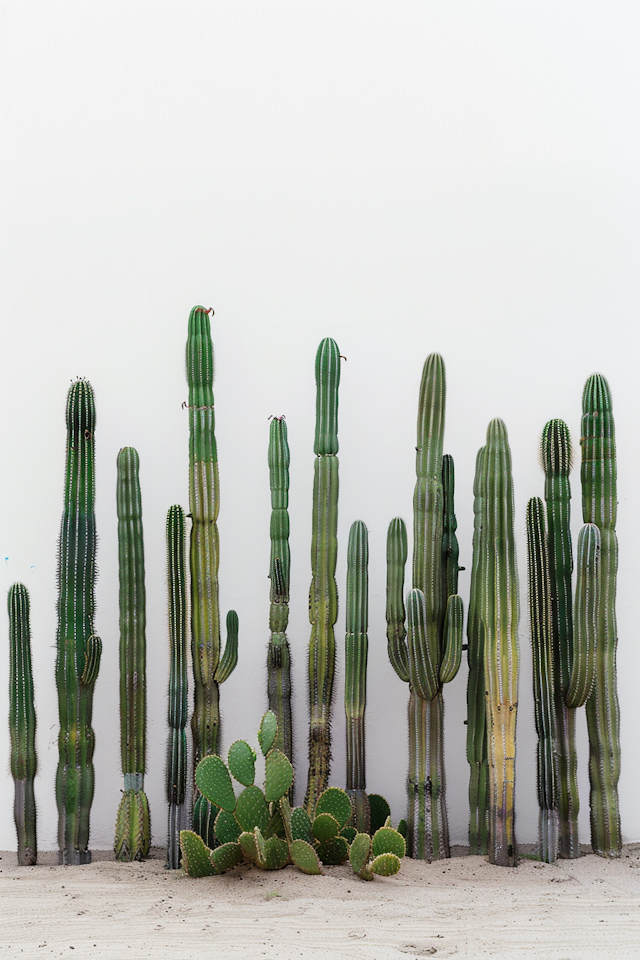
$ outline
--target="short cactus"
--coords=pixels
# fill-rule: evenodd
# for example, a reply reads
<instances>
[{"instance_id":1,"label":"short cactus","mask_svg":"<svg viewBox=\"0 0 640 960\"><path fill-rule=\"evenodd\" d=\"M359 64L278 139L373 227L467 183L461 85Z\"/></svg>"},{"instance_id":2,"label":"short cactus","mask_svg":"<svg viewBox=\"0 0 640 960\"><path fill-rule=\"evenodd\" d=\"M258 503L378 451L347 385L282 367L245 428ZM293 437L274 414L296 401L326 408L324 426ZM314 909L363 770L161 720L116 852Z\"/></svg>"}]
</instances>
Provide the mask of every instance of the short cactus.
<instances>
[{"instance_id":1,"label":"short cactus","mask_svg":"<svg viewBox=\"0 0 640 960\"><path fill-rule=\"evenodd\" d=\"M365 523L356 520L352 525L349 536L347 557L345 671L346 752L347 758L347 793L351 800L353 811L353 825L358 832L369 833L371 816L366 789L365 736L366 680L368 647L368 532Z\"/></svg>"},{"instance_id":2,"label":"short cactus","mask_svg":"<svg viewBox=\"0 0 640 960\"><path fill-rule=\"evenodd\" d=\"M29 596L26 586L17 582L9 589L8 602L10 649L10 706L9 721L11 744L11 773L15 783L14 812L18 845L18 864L22 866L35 865L37 858L36 811L34 789L34 780L37 765L35 743L36 720L31 655L29 605Z\"/></svg>"},{"instance_id":3,"label":"short cactus","mask_svg":"<svg viewBox=\"0 0 640 960\"><path fill-rule=\"evenodd\" d=\"M167 747L166 786L168 809L167 869L178 869L180 865L180 832L185 826L185 810L187 771L187 753L186 730L188 709L186 573L185 564L185 518L182 506L174 505L168 510L166 528L167 555L168 605L170 656L168 707L169 738Z\"/></svg>"}]
</instances>

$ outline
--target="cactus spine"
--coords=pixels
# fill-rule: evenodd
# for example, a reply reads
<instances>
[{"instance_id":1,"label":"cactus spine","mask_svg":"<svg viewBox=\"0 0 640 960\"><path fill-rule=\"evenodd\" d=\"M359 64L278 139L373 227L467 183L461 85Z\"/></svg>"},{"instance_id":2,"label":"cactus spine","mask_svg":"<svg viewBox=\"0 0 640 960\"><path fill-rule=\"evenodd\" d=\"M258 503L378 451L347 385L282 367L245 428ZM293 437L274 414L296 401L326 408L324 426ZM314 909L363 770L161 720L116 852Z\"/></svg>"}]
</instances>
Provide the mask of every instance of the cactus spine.
<instances>
[{"instance_id":1,"label":"cactus spine","mask_svg":"<svg viewBox=\"0 0 640 960\"><path fill-rule=\"evenodd\" d=\"M190 483L189 500L192 522L190 548L191 594L191 635L195 690L195 705L191 723L194 745L194 769L203 757L218 752L219 708L219 685L231 674L237 663L237 615L231 610L227 620L227 641L221 657L219 601L218 590L219 544L217 521L219 510L219 488L213 389L214 363L209 314L205 308L198 306L193 308L189 316L186 361L189 390L190 446ZM194 831L211 847L215 844L211 806L205 798L197 794L193 814Z\"/></svg>"},{"instance_id":2,"label":"cactus spine","mask_svg":"<svg viewBox=\"0 0 640 960\"><path fill-rule=\"evenodd\" d=\"M87 381L78 380L69 388L66 409L67 445L64 504L59 545L58 580L59 584L56 676L59 704L59 760L56 778L56 797L59 815L58 838L60 863L65 864L86 864L92 859L88 849L90 812L94 789L93 757L95 738L91 724L94 687L99 668L102 644L93 631L96 538L94 504L94 452L95 408L92 388Z\"/></svg>"},{"instance_id":3,"label":"cactus spine","mask_svg":"<svg viewBox=\"0 0 640 960\"><path fill-rule=\"evenodd\" d=\"M582 466L581 470L583 513L584 523L593 523L599 528L601 537L600 572L600 593L595 684L586 706L590 750L589 771L591 788L590 799L591 839L594 852L602 856L615 857L620 855L622 842L617 784L620 772L620 748L619 707L616 683L616 663L617 631L615 606L618 546L615 528L617 508L617 478L614 423L610 390L606 380L601 374L594 374L586 381L582 402Z\"/></svg>"},{"instance_id":4,"label":"cactus spine","mask_svg":"<svg viewBox=\"0 0 640 960\"><path fill-rule=\"evenodd\" d=\"M293 761L293 741L291 699L291 665L290 648L286 636L289 612L290 562L288 497L290 459L285 418L273 417L270 423L270 436L268 454L272 511L270 529L271 544L270 567L270 610L269 619L270 637L267 659L269 709L276 715L278 726L276 745L287 757L289 761ZM292 800L292 786L288 799Z\"/></svg>"},{"instance_id":5,"label":"cactus spine","mask_svg":"<svg viewBox=\"0 0 640 960\"><path fill-rule=\"evenodd\" d=\"M477 455L474 483L474 526L469 608L467 627L468 648L467 727L467 757L470 767L469 799L470 803L470 828L469 832L470 854L484 855L488 854L488 803L489 781L484 674L484 638L480 617L483 559L482 536L484 525L484 505L482 478L484 448L480 448Z\"/></svg>"},{"instance_id":6,"label":"cactus spine","mask_svg":"<svg viewBox=\"0 0 640 960\"><path fill-rule=\"evenodd\" d=\"M139 480L139 455L133 447L120 449L117 460L117 501L119 566L121 759L124 778L124 791L117 815L114 849L116 859L123 861L142 860L148 855L150 843L150 818L148 801L144 791L146 740L146 607L141 494Z\"/></svg>"},{"instance_id":7,"label":"cactus spine","mask_svg":"<svg viewBox=\"0 0 640 960\"><path fill-rule=\"evenodd\" d=\"M187 774L187 753L186 730L188 707L186 576L185 559L185 518L182 506L174 505L168 510L166 527L170 661L168 707L169 738L167 750L166 779L166 789L168 808L167 869L176 869L180 868L180 831L186 827L185 807Z\"/></svg>"},{"instance_id":8,"label":"cactus spine","mask_svg":"<svg viewBox=\"0 0 640 960\"><path fill-rule=\"evenodd\" d=\"M514 531L514 506L511 458L506 428L502 420L496 419L489 424L482 462L481 493L484 513L480 583L480 612L481 629L484 635L484 666L489 773L489 859L491 863L504 866L517 866L517 854L514 823L516 726L519 666L518 623L519 608Z\"/></svg>"},{"instance_id":9,"label":"cactus spine","mask_svg":"<svg viewBox=\"0 0 640 960\"><path fill-rule=\"evenodd\" d=\"M325 338L318 347L315 363L316 391L316 423L314 449L316 456L314 467L312 536L311 556L312 576L309 599L309 615L311 626L309 653L310 730L309 739L309 768L304 807L311 816L319 797L328 785L331 751L330 725L335 665L335 648L334 627L337 617L337 588L335 577L337 548L338 474L338 390L340 376L340 356L337 344L330 338Z\"/></svg>"},{"instance_id":10,"label":"cactus spine","mask_svg":"<svg viewBox=\"0 0 640 960\"><path fill-rule=\"evenodd\" d=\"M30 607L28 590L22 583L16 583L9 589L8 604L10 643L10 707L9 720L11 744L11 773L15 782L14 813L18 845L18 864L24 866L35 865L37 858L36 813L34 790L34 780L37 765L35 745L35 733L36 721L31 656L30 626L29 611Z\"/></svg>"},{"instance_id":11,"label":"cactus spine","mask_svg":"<svg viewBox=\"0 0 640 960\"><path fill-rule=\"evenodd\" d=\"M445 404L445 372L442 357L432 353L424 363L419 401L416 464L417 480L414 495L414 531L413 586L407 599L408 629L405 640L402 596L404 557L406 558L406 531L400 518L391 522L387 539L388 577L387 601L388 645L390 659L399 677L410 685L409 711L408 854L423 860L450 856L448 825L445 798L444 750L444 703L441 686L454 678L460 665L463 620L462 601L458 594L446 595L449 587L457 590L457 546L453 508L453 463L442 456Z\"/></svg>"},{"instance_id":12,"label":"cactus spine","mask_svg":"<svg viewBox=\"0 0 640 960\"><path fill-rule=\"evenodd\" d=\"M361 521L355 521L350 528L347 557L345 668L346 753L347 757L347 793L351 800L353 815L353 825L359 833L370 833L370 811L366 788L365 735L366 679L368 647L368 533L366 525Z\"/></svg>"}]
</instances>

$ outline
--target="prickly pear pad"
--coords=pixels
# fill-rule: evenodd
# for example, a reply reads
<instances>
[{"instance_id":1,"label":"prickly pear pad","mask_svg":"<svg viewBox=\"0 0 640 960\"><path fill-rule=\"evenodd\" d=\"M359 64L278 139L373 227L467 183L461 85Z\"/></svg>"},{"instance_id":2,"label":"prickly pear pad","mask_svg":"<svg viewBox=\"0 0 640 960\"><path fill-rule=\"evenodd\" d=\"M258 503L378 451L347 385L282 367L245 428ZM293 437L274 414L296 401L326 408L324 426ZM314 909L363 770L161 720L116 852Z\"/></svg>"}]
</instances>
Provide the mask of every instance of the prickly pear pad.
<instances>
[{"instance_id":1,"label":"prickly pear pad","mask_svg":"<svg viewBox=\"0 0 640 960\"><path fill-rule=\"evenodd\" d=\"M371 819L371 835L374 835L377 830L385 824L386 820L390 815L390 808L388 803L385 798L377 794L369 794L369 800Z\"/></svg>"},{"instance_id":2,"label":"prickly pear pad","mask_svg":"<svg viewBox=\"0 0 640 960\"><path fill-rule=\"evenodd\" d=\"M330 787L322 793L318 800L315 812L316 817L322 813L329 813L337 820L341 828L345 826L349 819L352 812L351 803L348 796L342 789L334 787Z\"/></svg>"},{"instance_id":3,"label":"prickly pear pad","mask_svg":"<svg viewBox=\"0 0 640 960\"><path fill-rule=\"evenodd\" d=\"M258 735L259 744L263 754L265 757L275 741L277 734L277 719L275 715L272 711L267 711L262 719Z\"/></svg>"},{"instance_id":4,"label":"prickly pear pad","mask_svg":"<svg viewBox=\"0 0 640 960\"><path fill-rule=\"evenodd\" d=\"M259 787L253 785L245 788L238 797L235 812L236 820L244 832L251 832L256 827L265 832L269 822L269 810L264 795Z\"/></svg>"},{"instance_id":5,"label":"prickly pear pad","mask_svg":"<svg viewBox=\"0 0 640 960\"><path fill-rule=\"evenodd\" d=\"M399 872L401 865L400 859L392 853L385 853L375 858L370 866L372 872L380 876L392 876Z\"/></svg>"},{"instance_id":6,"label":"prickly pear pad","mask_svg":"<svg viewBox=\"0 0 640 960\"><path fill-rule=\"evenodd\" d=\"M322 863L326 865L341 865L347 861L349 854L349 846L347 842L344 838L337 836L327 841L320 843L317 848L317 854Z\"/></svg>"},{"instance_id":7,"label":"prickly pear pad","mask_svg":"<svg viewBox=\"0 0 640 960\"><path fill-rule=\"evenodd\" d=\"M180 844L182 855L182 865L188 876L195 878L213 875L217 872L210 859L210 851L199 836L190 830L182 830L180 834Z\"/></svg>"},{"instance_id":8,"label":"prickly pear pad","mask_svg":"<svg viewBox=\"0 0 640 960\"><path fill-rule=\"evenodd\" d=\"M257 865L262 869L266 869L266 851L264 838L259 827L255 827L253 832L257 857L256 860Z\"/></svg>"},{"instance_id":9,"label":"prickly pear pad","mask_svg":"<svg viewBox=\"0 0 640 960\"><path fill-rule=\"evenodd\" d=\"M367 834L362 833L357 835L350 847L349 856L350 862L355 873L359 874L362 869L368 862L371 850L371 837Z\"/></svg>"},{"instance_id":10,"label":"prickly pear pad","mask_svg":"<svg viewBox=\"0 0 640 960\"><path fill-rule=\"evenodd\" d=\"M340 826L335 817L328 813L322 813L315 817L312 827L313 835L315 839L322 843L330 840L337 836L340 831Z\"/></svg>"},{"instance_id":11,"label":"prickly pear pad","mask_svg":"<svg viewBox=\"0 0 640 960\"><path fill-rule=\"evenodd\" d=\"M238 740L233 743L229 749L228 756L228 765L231 775L240 783L244 786L249 786L254 783L255 775L255 767L256 755L254 751L246 741Z\"/></svg>"},{"instance_id":12,"label":"prickly pear pad","mask_svg":"<svg viewBox=\"0 0 640 960\"><path fill-rule=\"evenodd\" d=\"M346 839L348 843L352 843L357 835L357 831L354 827L348 826L344 826L340 832L340 835Z\"/></svg>"},{"instance_id":13,"label":"prickly pear pad","mask_svg":"<svg viewBox=\"0 0 640 960\"><path fill-rule=\"evenodd\" d=\"M294 775L293 767L284 753L278 749L272 749L266 756L265 766L266 770L265 781L265 798L267 802L276 802L287 793L293 781Z\"/></svg>"},{"instance_id":14,"label":"prickly pear pad","mask_svg":"<svg viewBox=\"0 0 640 960\"><path fill-rule=\"evenodd\" d=\"M215 832L216 838L220 844L236 843L241 831L241 829L234 815L225 810L220 810L216 818L215 825Z\"/></svg>"},{"instance_id":15,"label":"prickly pear pad","mask_svg":"<svg viewBox=\"0 0 640 960\"><path fill-rule=\"evenodd\" d=\"M313 844L313 837L311 821L303 807L294 807L291 812L291 822L292 840L302 840L311 845Z\"/></svg>"},{"instance_id":16,"label":"prickly pear pad","mask_svg":"<svg viewBox=\"0 0 640 960\"><path fill-rule=\"evenodd\" d=\"M265 841L265 863L268 870L280 869L287 865L290 861L288 844L283 840L274 835Z\"/></svg>"},{"instance_id":17,"label":"prickly pear pad","mask_svg":"<svg viewBox=\"0 0 640 960\"><path fill-rule=\"evenodd\" d=\"M233 812L236 805L236 799L229 772L225 763L220 757L214 755L203 758L197 766L195 778L197 787L210 802L229 812Z\"/></svg>"},{"instance_id":18,"label":"prickly pear pad","mask_svg":"<svg viewBox=\"0 0 640 960\"><path fill-rule=\"evenodd\" d=\"M383 854L391 853L400 859L405 856L405 842L403 837L395 830L389 827L383 827L376 832L372 840L372 853L375 858Z\"/></svg>"},{"instance_id":19,"label":"prickly pear pad","mask_svg":"<svg viewBox=\"0 0 640 960\"><path fill-rule=\"evenodd\" d=\"M217 873L222 873L230 869L240 863L243 858L242 850L238 843L233 842L226 843L218 847L211 851L210 858L213 865Z\"/></svg>"},{"instance_id":20,"label":"prickly pear pad","mask_svg":"<svg viewBox=\"0 0 640 960\"><path fill-rule=\"evenodd\" d=\"M303 840L294 840L290 847L290 855L293 862L303 873L317 875L322 873L320 862L315 851L311 845Z\"/></svg>"},{"instance_id":21,"label":"prickly pear pad","mask_svg":"<svg viewBox=\"0 0 640 960\"><path fill-rule=\"evenodd\" d=\"M257 863L258 855L256 847L254 832L242 832L238 839L238 843L242 851L244 857L251 862Z\"/></svg>"}]
</instances>

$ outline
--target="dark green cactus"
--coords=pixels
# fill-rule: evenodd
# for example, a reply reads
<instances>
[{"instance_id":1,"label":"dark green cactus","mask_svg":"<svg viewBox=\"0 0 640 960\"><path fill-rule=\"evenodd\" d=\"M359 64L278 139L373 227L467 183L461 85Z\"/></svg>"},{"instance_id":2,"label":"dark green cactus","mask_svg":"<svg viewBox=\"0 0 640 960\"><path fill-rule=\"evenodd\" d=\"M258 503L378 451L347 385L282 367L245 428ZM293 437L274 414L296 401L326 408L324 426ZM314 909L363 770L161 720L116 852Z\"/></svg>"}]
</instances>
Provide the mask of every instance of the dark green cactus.
<instances>
[{"instance_id":1,"label":"dark green cactus","mask_svg":"<svg viewBox=\"0 0 640 960\"><path fill-rule=\"evenodd\" d=\"M316 456L314 471L312 544L311 549L312 579L309 598L309 616L312 627L309 648L309 684L310 706L309 761L307 786L304 805L310 814L328 783L331 754L331 734L330 727L335 665L335 646L334 627L337 617L337 587L335 579L337 548L338 478L338 389L340 377L340 356L337 343L326 337L319 345L315 360L316 392L316 425L314 449Z\"/></svg>"},{"instance_id":2,"label":"dark green cactus","mask_svg":"<svg viewBox=\"0 0 640 960\"><path fill-rule=\"evenodd\" d=\"M489 424L482 462L481 493L484 514L478 596L481 630L484 636L484 667L489 774L489 859L491 863L504 866L517 866L517 853L514 824L516 724L518 695L519 660L518 629L519 605L514 530L514 506L511 458L506 428L502 420L496 419Z\"/></svg>"},{"instance_id":3,"label":"dark green cactus","mask_svg":"<svg viewBox=\"0 0 640 960\"><path fill-rule=\"evenodd\" d=\"M150 844L150 818L148 801L144 789L146 749L146 605L141 494L139 480L139 455L133 447L120 449L117 460L117 501L119 566L121 759L124 778L124 790L117 816L114 848L115 858L122 861L141 860L148 855Z\"/></svg>"},{"instance_id":4,"label":"dark green cactus","mask_svg":"<svg viewBox=\"0 0 640 960\"><path fill-rule=\"evenodd\" d=\"M432 353L425 362L422 377L418 415L416 472L417 480L414 495L414 532L413 587L407 599L408 629L405 634L402 594L406 553L406 531L400 518L391 522L387 542L387 634L390 660L399 677L410 684L409 714L408 839L409 856L424 859L448 857L450 852L445 796L444 749L444 701L441 686L455 677L460 666L463 620L462 601L458 593L448 594L449 587L457 591L458 550L453 502L453 462L442 454L445 405L445 372L442 357Z\"/></svg>"},{"instance_id":5,"label":"dark green cactus","mask_svg":"<svg viewBox=\"0 0 640 960\"><path fill-rule=\"evenodd\" d=\"M617 625L615 608L618 546L615 528L617 509L617 477L614 423L610 390L606 380L601 374L594 374L586 381L582 401L582 465L581 469L583 516L584 522L596 524L601 536L600 568L600 593L595 682L586 706L590 751L589 759L591 839L594 852L605 857L620 857L622 843L618 793L620 769L620 725L616 678Z\"/></svg>"},{"instance_id":6,"label":"dark green cactus","mask_svg":"<svg viewBox=\"0 0 640 960\"><path fill-rule=\"evenodd\" d=\"M366 680L368 649L368 533L366 525L361 521L355 521L350 528L347 556L345 670L346 751L347 761L347 793L351 800L353 814L352 823L359 833L369 833L371 818L368 798L366 792L365 735Z\"/></svg>"},{"instance_id":7,"label":"dark green cactus","mask_svg":"<svg viewBox=\"0 0 640 960\"><path fill-rule=\"evenodd\" d=\"M186 730L188 710L186 575L185 558L185 518L182 506L174 505L168 511L166 529L167 553L168 605L170 651L170 663L168 701L169 740L167 748L166 787L168 816L167 869L178 869L180 865L180 831L185 828L186 817L185 810L187 771L187 753Z\"/></svg>"},{"instance_id":8,"label":"dark green cactus","mask_svg":"<svg viewBox=\"0 0 640 960\"><path fill-rule=\"evenodd\" d=\"M36 720L31 655L29 604L29 596L26 586L17 582L9 589L8 602L10 649L10 708L9 719L11 746L11 773L15 783L14 812L18 845L18 864L24 866L35 865L37 858L36 811L34 789L34 779L37 767L35 744Z\"/></svg>"},{"instance_id":9,"label":"dark green cactus","mask_svg":"<svg viewBox=\"0 0 640 960\"><path fill-rule=\"evenodd\" d=\"M195 685L195 706L191 723L194 745L194 767L203 757L216 753L220 720L219 705L219 686L232 672L237 662L237 614L227 619L227 644L221 657L219 601L218 590L219 544L217 521L219 510L219 484L214 412L213 382L214 368L209 313L204 307L193 307L189 318L186 357L189 392L190 446L190 515L192 519L190 550L191 592L191 627L192 655ZM194 828L206 842L213 843L213 813L207 801L201 798L196 792L194 807Z\"/></svg>"},{"instance_id":10,"label":"dark green cactus","mask_svg":"<svg viewBox=\"0 0 640 960\"><path fill-rule=\"evenodd\" d=\"M528 558L529 602L531 628L535 724L538 737L537 754L537 784L539 808L539 836L541 860L548 863L556 862L558 847L557 731L554 692L553 625L548 551L543 502L538 498L531 498L527 504L526 525Z\"/></svg>"},{"instance_id":11,"label":"dark green cactus","mask_svg":"<svg viewBox=\"0 0 640 960\"><path fill-rule=\"evenodd\" d=\"M90 862L89 840L90 810L94 792L93 758L95 739L91 724L94 687L98 672L102 648L101 640L93 633L96 538L94 504L94 456L95 408L92 388L87 381L78 380L69 388L66 407L67 445L64 504L59 545L58 580L59 585L56 671L59 706L59 760L56 778L56 796L59 818L58 837L60 862L64 864L84 864Z\"/></svg>"},{"instance_id":12,"label":"dark green cactus","mask_svg":"<svg viewBox=\"0 0 640 960\"><path fill-rule=\"evenodd\" d=\"M276 714L278 725L278 738L277 747L282 750L289 760L293 761L293 740L291 698L291 663L290 648L286 636L289 612L290 562L288 501L289 475L289 451L285 418L273 417L271 421L268 455L272 511L270 529L271 546L270 567L270 611L269 618L270 638L267 657L268 695L269 708Z\"/></svg>"}]
</instances>

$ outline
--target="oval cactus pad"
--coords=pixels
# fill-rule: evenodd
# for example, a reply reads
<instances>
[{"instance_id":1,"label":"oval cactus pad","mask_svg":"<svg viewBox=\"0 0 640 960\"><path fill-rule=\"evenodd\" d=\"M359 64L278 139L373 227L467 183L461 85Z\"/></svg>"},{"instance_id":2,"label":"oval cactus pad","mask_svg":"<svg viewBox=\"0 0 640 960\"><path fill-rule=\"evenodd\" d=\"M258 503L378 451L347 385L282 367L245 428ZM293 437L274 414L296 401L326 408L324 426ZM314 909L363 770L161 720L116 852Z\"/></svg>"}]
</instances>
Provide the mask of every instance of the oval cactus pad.
<instances>
[{"instance_id":1,"label":"oval cactus pad","mask_svg":"<svg viewBox=\"0 0 640 960\"><path fill-rule=\"evenodd\" d=\"M386 853L392 853L400 859L405 856L405 841L399 832L389 827L384 826L378 830L373 837L372 842L372 851L374 858Z\"/></svg>"},{"instance_id":2,"label":"oval cactus pad","mask_svg":"<svg viewBox=\"0 0 640 960\"><path fill-rule=\"evenodd\" d=\"M349 853L349 858L354 872L359 874L363 867L367 864L371 850L371 839L369 834L361 833L356 836L351 845Z\"/></svg>"},{"instance_id":3,"label":"oval cactus pad","mask_svg":"<svg viewBox=\"0 0 640 960\"><path fill-rule=\"evenodd\" d=\"M211 853L211 861L217 872L222 873L230 869L240 863L243 858L242 850L238 843L233 842L226 843L214 849Z\"/></svg>"},{"instance_id":4,"label":"oval cactus pad","mask_svg":"<svg viewBox=\"0 0 640 960\"><path fill-rule=\"evenodd\" d=\"M322 813L330 813L338 822L341 828L345 826L351 815L352 811L351 802L347 794L342 789L334 787L329 787L319 797L315 812L316 817Z\"/></svg>"},{"instance_id":5,"label":"oval cactus pad","mask_svg":"<svg viewBox=\"0 0 640 960\"><path fill-rule=\"evenodd\" d=\"M180 846L182 854L182 865L188 876L195 878L214 875L216 870L210 859L210 851L199 836L192 831L184 830L180 832Z\"/></svg>"},{"instance_id":6,"label":"oval cactus pad","mask_svg":"<svg viewBox=\"0 0 640 960\"><path fill-rule=\"evenodd\" d=\"M266 755L273 745L277 735L277 719L273 711L267 711L262 719L258 735L259 744L263 754Z\"/></svg>"},{"instance_id":7,"label":"oval cactus pad","mask_svg":"<svg viewBox=\"0 0 640 960\"><path fill-rule=\"evenodd\" d=\"M312 825L313 837L320 842L328 841L337 836L340 831L340 826L335 817L328 813L321 813L315 817Z\"/></svg>"},{"instance_id":8,"label":"oval cactus pad","mask_svg":"<svg viewBox=\"0 0 640 960\"><path fill-rule=\"evenodd\" d=\"M229 749L228 756L228 765L231 775L244 786L248 786L254 784L255 774L255 766L256 756L255 752L246 741L238 740L233 743Z\"/></svg>"},{"instance_id":9,"label":"oval cactus pad","mask_svg":"<svg viewBox=\"0 0 640 960\"><path fill-rule=\"evenodd\" d=\"M252 832L256 826L262 831L266 831L269 821L269 810L263 792L256 786L252 785L245 788L238 797L235 812L236 820L244 832Z\"/></svg>"},{"instance_id":10,"label":"oval cactus pad","mask_svg":"<svg viewBox=\"0 0 640 960\"><path fill-rule=\"evenodd\" d=\"M237 842L241 829L234 815L225 810L220 810L215 821L215 834L216 838L220 844L224 845Z\"/></svg>"},{"instance_id":11,"label":"oval cactus pad","mask_svg":"<svg viewBox=\"0 0 640 960\"><path fill-rule=\"evenodd\" d=\"M399 872L401 865L400 859L392 853L385 853L375 858L370 866L372 872L380 876L392 876Z\"/></svg>"},{"instance_id":12,"label":"oval cactus pad","mask_svg":"<svg viewBox=\"0 0 640 960\"><path fill-rule=\"evenodd\" d=\"M311 821L306 811L301 807L296 807L291 810L291 829L293 841L298 840L303 840L310 844L313 844L313 837Z\"/></svg>"},{"instance_id":13,"label":"oval cactus pad","mask_svg":"<svg viewBox=\"0 0 640 960\"><path fill-rule=\"evenodd\" d=\"M304 873L308 874L317 875L322 873L321 867L316 853L312 846L303 840L294 840L290 848L290 854L292 862Z\"/></svg>"},{"instance_id":14,"label":"oval cactus pad","mask_svg":"<svg viewBox=\"0 0 640 960\"><path fill-rule=\"evenodd\" d=\"M284 753L278 749L272 749L266 757L265 766L265 799L269 802L276 802L287 793L293 781L294 773L292 765Z\"/></svg>"},{"instance_id":15,"label":"oval cactus pad","mask_svg":"<svg viewBox=\"0 0 640 960\"><path fill-rule=\"evenodd\" d=\"M386 820L390 815L390 808L388 803L385 798L377 794L369 794L369 799L371 823L370 826L372 836L377 830L385 825Z\"/></svg>"},{"instance_id":16,"label":"oval cactus pad","mask_svg":"<svg viewBox=\"0 0 640 960\"><path fill-rule=\"evenodd\" d=\"M348 859L349 853L349 846L347 842L344 838L338 836L334 838L319 844L317 851L319 858L324 865L342 865Z\"/></svg>"},{"instance_id":17,"label":"oval cactus pad","mask_svg":"<svg viewBox=\"0 0 640 960\"><path fill-rule=\"evenodd\" d=\"M281 869L289 863L289 848L287 843L275 835L265 841L265 858L266 868L269 870Z\"/></svg>"},{"instance_id":18,"label":"oval cactus pad","mask_svg":"<svg viewBox=\"0 0 640 960\"><path fill-rule=\"evenodd\" d=\"M217 756L207 756L200 761L196 770L195 778L197 787L210 802L229 812L234 812L236 800L229 772L223 760Z\"/></svg>"}]
</instances>

